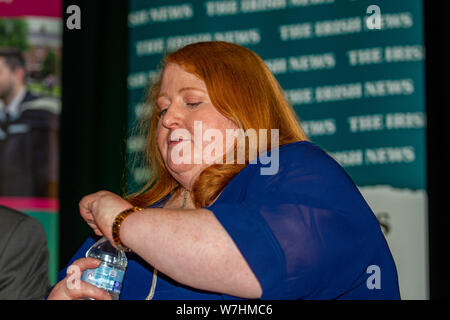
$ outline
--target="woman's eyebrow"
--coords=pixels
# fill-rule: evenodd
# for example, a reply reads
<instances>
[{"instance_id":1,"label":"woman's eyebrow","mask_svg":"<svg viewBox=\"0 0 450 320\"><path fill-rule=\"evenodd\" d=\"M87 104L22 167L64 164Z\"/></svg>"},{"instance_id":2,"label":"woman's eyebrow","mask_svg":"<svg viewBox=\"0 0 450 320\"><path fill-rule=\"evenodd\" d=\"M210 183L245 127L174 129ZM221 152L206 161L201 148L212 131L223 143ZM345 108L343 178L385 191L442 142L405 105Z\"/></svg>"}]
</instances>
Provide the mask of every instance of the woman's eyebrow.
<instances>
[{"instance_id":1,"label":"woman's eyebrow","mask_svg":"<svg viewBox=\"0 0 450 320\"><path fill-rule=\"evenodd\" d=\"M204 93L206 93L207 92L203 89L195 87L184 87L182 88L177 92L180 93L184 91L193 90L200 91ZM159 94L158 98L163 97L168 97L168 94L164 92Z\"/></svg>"},{"instance_id":2,"label":"woman's eyebrow","mask_svg":"<svg viewBox=\"0 0 450 320\"><path fill-rule=\"evenodd\" d=\"M185 88L181 88L179 91L179 93L183 92L184 91L193 90L200 91L205 93L205 90L201 89L202 88L192 87L183 87Z\"/></svg>"}]
</instances>

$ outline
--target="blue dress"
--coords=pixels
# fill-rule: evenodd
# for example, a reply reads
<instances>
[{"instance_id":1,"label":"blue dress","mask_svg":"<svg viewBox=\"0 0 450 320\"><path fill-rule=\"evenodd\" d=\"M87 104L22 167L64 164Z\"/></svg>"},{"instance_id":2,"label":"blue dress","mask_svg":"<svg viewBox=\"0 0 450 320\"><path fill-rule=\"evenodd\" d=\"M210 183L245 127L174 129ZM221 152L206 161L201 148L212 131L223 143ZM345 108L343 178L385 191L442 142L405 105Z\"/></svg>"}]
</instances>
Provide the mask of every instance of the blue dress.
<instances>
[{"instance_id":1,"label":"blue dress","mask_svg":"<svg viewBox=\"0 0 450 320\"><path fill-rule=\"evenodd\" d=\"M214 204L209 207L234 241L259 281L263 290L262 299L400 299L396 267L386 241L376 218L353 182L342 167L322 149L307 140L279 147L279 171L272 175L260 175L260 169L267 166L255 161L247 166L228 184ZM145 299L149 293L154 269L136 255L128 253L128 264L120 299ZM153 300L164 299L206 300L211 299L240 299L227 295L203 291L185 286L159 272ZM78 251L71 261L85 256L85 252L96 241L90 237ZM60 279L64 278L66 270L61 270Z\"/></svg>"}]
</instances>

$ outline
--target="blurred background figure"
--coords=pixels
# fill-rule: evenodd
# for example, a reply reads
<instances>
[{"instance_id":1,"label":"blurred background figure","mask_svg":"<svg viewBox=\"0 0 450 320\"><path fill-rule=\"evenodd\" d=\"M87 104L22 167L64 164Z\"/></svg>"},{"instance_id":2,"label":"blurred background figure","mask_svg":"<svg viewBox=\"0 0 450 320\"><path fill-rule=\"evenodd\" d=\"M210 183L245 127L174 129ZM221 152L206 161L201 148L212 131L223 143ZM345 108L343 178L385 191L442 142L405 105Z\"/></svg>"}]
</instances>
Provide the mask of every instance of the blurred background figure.
<instances>
[{"instance_id":1,"label":"blurred background figure","mask_svg":"<svg viewBox=\"0 0 450 320\"><path fill-rule=\"evenodd\" d=\"M42 299L49 293L48 264L49 256L46 237L45 233L41 225L36 219L10 208L0 205L0 300L31 300Z\"/></svg>"},{"instance_id":2,"label":"blurred background figure","mask_svg":"<svg viewBox=\"0 0 450 320\"><path fill-rule=\"evenodd\" d=\"M61 0L49 0L44 3L28 0L0 2L0 205L15 209L38 220L45 231L49 253L49 280L52 285L56 280L58 267L59 241L59 161L60 157L59 136L60 129L59 122L61 107L61 86L62 32L63 26L61 17L63 13Z\"/></svg>"},{"instance_id":3,"label":"blurred background figure","mask_svg":"<svg viewBox=\"0 0 450 320\"><path fill-rule=\"evenodd\" d=\"M14 196L57 197L58 161L58 116L60 104L55 98L36 96L27 90L25 60L20 50L9 49L0 49L0 99L3 103L0 112L0 196Z\"/></svg>"}]
</instances>

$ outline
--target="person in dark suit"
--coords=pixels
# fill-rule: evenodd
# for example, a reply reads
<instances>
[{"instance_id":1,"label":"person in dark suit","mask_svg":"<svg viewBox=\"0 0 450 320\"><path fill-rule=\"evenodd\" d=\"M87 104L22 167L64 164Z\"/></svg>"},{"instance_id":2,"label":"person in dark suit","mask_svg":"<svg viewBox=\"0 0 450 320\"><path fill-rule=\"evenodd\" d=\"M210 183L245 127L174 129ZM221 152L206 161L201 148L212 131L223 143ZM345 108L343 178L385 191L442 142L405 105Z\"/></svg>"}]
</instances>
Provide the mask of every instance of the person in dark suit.
<instances>
[{"instance_id":1,"label":"person in dark suit","mask_svg":"<svg viewBox=\"0 0 450 320\"><path fill-rule=\"evenodd\" d=\"M48 274L48 262L49 256L46 237L45 233L41 225L36 219L16 210L0 205L0 300L29 300L44 299L49 292L50 288Z\"/></svg>"},{"instance_id":2,"label":"person in dark suit","mask_svg":"<svg viewBox=\"0 0 450 320\"><path fill-rule=\"evenodd\" d=\"M22 55L19 51L11 49L0 49L0 103L4 106L0 107L0 196L10 196L57 197L58 181L58 139L60 102L56 99L51 97L40 97L28 92L25 81L26 77L25 62Z\"/></svg>"}]
</instances>

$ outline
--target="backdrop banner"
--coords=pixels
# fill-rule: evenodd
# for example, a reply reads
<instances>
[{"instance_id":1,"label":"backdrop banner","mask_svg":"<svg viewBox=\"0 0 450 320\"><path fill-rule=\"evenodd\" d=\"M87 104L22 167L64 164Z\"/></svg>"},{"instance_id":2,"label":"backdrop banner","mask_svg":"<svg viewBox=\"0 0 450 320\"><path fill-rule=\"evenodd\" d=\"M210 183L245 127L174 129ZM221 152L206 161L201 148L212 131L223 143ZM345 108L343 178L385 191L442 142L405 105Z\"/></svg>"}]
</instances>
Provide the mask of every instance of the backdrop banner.
<instances>
[{"instance_id":1,"label":"backdrop banner","mask_svg":"<svg viewBox=\"0 0 450 320\"><path fill-rule=\"evenodd\" d=\"M18 51L23 56L26 72L26 89L17 95L13 101L17 101L17 112L11 112L13 103L0 98L0 204L16 209L36 218L42 225L46 233L49 251L49 277L51 285L55 284L58 270L59 230L59 205L58 194L59 172L59 116L61 108L61 90L60 75L62 36L62 0L2 0L0 4L0 51Z\"/></svg>"},{"instance_id":2,"label":"backdrop banner","mask_svg":"<svg viewBox=\"0 0 450 320\"><path fill-rule=\"evenodd\" d=\"M259 54L277 78L298 115L301 123L312 142L329 152L345 169L355 182L378 218L397 265L402 299L428 299L428 240L426 178L424 55L424 30L422 0L395 1L379 0L374 6L372 1L358 0L233 0L222 1L131 0L129 16L129 119L131 128L146 109L144 98L145 91L158 74L158 67L163 55L187 44L200 41L221 40L233 42L245 46ZM148 178L149 169L142 166L128 173L130 188L134 189ZM130 158L141 151L144 141L130 132L126 145Z\"/></svg>"}]
</instances>

